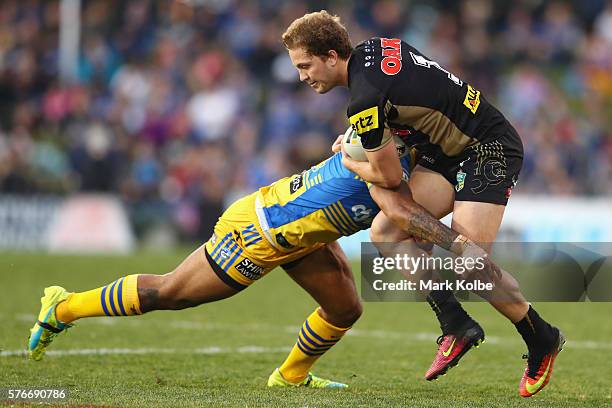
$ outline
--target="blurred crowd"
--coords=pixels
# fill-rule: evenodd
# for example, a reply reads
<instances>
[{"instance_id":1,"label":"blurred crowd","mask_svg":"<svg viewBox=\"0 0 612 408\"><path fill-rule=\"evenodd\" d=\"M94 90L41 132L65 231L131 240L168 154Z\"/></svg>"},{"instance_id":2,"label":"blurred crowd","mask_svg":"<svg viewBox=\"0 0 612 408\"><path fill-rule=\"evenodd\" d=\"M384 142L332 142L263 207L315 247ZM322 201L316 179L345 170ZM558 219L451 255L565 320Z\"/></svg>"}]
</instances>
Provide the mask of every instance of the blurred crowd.
<instances>
[{"instance_id":1,"label":"blurred crowd","mask_svg":"<svg viewBox=\"0 0 612 408\"><path fill-rule=\"evenodd\" d=\"M67 194L79 191L116 192L126 203L139 233L162 221L187 238L205 239L221 210L236 197L312 164L329 155L332 140L346 128L347 90L337 89L322 97L300 83L279 38L293 18L323 8L342 17L355 44L372 36L398 36L461 78L475 85L507 116L521 134L525 147L525 161L517 192L563 195L612 195L612 2L601 0L563 1L519 0L512 2L491 0L433 1L342 1L202 0L198 1L84 0L81 4L80 52L70 80L60 80L59 65L60 7L59 1L27 0L2 0L0 11L0 193L32 193Z\"/></svg>"}]
</instances>

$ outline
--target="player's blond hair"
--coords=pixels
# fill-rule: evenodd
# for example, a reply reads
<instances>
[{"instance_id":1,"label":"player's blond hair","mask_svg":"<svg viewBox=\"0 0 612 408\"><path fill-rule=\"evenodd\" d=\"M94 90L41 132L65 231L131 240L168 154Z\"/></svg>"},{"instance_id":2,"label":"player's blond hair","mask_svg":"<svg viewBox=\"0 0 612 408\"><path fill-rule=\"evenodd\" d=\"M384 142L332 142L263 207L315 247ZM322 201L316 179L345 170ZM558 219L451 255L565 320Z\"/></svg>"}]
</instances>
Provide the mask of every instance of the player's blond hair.
<instances>
[{"instance_id":1,"label":"player's blond hair","mask_svg":"<svg viewBox=\"0 0 612 408\"><path fill-rule=\"evenodd\" d=\"M341 22L339 16L330 14L325 10L320 11L307 14L293 21L282 36L283 45L288 49L304 48L306 52L314 56L326 56L330 50L335 50L342 59L348 59L353 48L346 28Z\"/></svg>"}]
</instances>

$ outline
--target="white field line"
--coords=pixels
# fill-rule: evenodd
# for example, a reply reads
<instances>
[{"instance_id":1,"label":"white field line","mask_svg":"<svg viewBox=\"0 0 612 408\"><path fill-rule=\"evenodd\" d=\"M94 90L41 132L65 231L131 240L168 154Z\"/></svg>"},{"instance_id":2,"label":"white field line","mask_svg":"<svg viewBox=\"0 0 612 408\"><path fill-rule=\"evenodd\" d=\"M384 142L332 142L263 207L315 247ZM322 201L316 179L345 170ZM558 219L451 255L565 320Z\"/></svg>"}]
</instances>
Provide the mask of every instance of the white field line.
<instances>
[{"instance_id":1,"label":"white field line","mask_svg":"<svg viewBox=\"0 0 612 408\"><path fill-rule=\"evenodd\" d=\"M152 348L114 348L82 349L52 350L47 351L45 355L52 356L78 356L101 355L120 355L133 354L137 355L154 354L201 354L205 355L224 354L251 354L274 353L286 353L290 351L291 347L263 347L251 345L234 348L212 346L208 347L192 349ZM12 350L10 351L0 351L0 357L27 356L26 350Z\"/></svg>"},{"instance_id":2,"label":"white field line","mask_svg":"<svg viewBox=\"0 0 612 408\"><path fill-rule=\"evenodd\" d=\"M211 331L215 330L234 331L281 331L285 333L292 333L297 335L300 327L292 326L280 326L264 324L248 323L240 325L217 322L198 322L186 320L172 320L164 323L164 327L178 330L197 331ZM378 340L402 341L407 342L411 341L428 342L434 343L440 333L424 332L405 332L386 330L351 329L347 334L349 336L380 339ZM134 318L111 318L101 317L88 320L88 324L94 323L107 326L139 326L150 325L150 322ZM608 350L612 349L612 342L581 340L574 340L570 338L564 348L581 349ZM523 345L518 333L515 337L486 336L485 344L491 345L506 346ZM13 316L17 320L27 322L34 322L36 318L34 314L20 313ZM129 350L149 350L147 349L125 349ZM270 350L265 347L261 350ZM115 351L124 349L111 349ZM261 351L263 353L272 351ZM234 351L226 351L229 353Z\"/></svg>"}]
</instances>

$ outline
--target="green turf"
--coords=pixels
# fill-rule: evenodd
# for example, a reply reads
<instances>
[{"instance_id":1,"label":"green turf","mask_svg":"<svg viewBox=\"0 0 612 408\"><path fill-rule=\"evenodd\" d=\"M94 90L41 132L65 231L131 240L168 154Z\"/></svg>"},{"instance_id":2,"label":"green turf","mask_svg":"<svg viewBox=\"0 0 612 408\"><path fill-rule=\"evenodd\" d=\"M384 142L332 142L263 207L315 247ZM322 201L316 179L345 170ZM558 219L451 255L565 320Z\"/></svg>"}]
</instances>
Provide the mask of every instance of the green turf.
<instances>
[{"instance_id":1,"label":"green turf","mask_svg":"<svg viewBox=\"0 0 612 408\"><path fill-rule=\"evenodd\" d=\"M537 304L537 308L544 317L562 327L569 343L558 359L551 384L540 394L528 400L521 400L516 389L525 364L520 356L525 350L514 328L484 303L471 303L466 306L484 327L491 341L466 356L458 367L437 382L429 383L422 378L435 352L436 321L426 305L411 303L366 303L363 318L356 324L353 336L348 336L316 365L315 374L350 383L350 390L267 389L265 382L270 372L282 362L303 320L314 308L314 302L279 269L253 287L229 300L179 312L160 312L132 318L98 318L83 320L53 344L52 350L105 349L156 349L164 352L138 355L50 355L37 364L19 356L0 356L0 387L18 386L63 387L69 389L71 406L86 404L113 406L167 407L216 406L375 407L379 406L490 407L612 406L612 332L610 303ZM44 286L60 284L75 292L103 285L121 276L133 273L163 273L172 269L186 253L160 254L143 253L127 257L79 257L0 253L0 349L5 351L23 350ZM244 347L263 347L262 352L245 352Z\"/></svg>"}]
</instances>

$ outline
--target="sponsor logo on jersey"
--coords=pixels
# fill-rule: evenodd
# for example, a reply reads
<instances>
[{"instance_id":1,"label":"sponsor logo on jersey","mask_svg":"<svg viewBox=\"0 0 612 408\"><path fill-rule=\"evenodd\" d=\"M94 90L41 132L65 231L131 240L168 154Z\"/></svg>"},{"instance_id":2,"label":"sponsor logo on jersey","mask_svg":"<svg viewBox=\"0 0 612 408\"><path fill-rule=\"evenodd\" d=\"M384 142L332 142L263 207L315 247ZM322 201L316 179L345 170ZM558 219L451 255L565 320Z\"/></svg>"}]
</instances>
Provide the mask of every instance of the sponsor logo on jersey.
<instances>
[{"instance_id":1,"label":"sponsor logo on jersey","mask_svg":"<svg viewBox=\"0 0 612 408\"><path fill-rule=\"evenodd\" d=\"M457 193L458 192L461 191L464 187L466 175L466 173L461 170L460 169L457 173L456 178L457 184L455 185L455 189Z\"/></svg>"},{"instance_id":2,"label":"sponsor logo on jersey","mask_svg":"<svg viewBox=\"0 0 612 408\"><path fill-rule=\"evenodd\" d=\"M470 161L468 157L467 159L461 162L459 166L459 170L456 175L456 179L457 183L455 186L456 193L462 190L463 189L465 184L466 174L463 170L463 166L466 161Z\"/></svg>"},{"instance_id":3,"label":"sponsor logo on jersey","mask_svg":"<svg viewBox=\"0 0 612 408\"><path fill-rule=\"evenodd\" d=\"M296 176L291 180L290 185L290 194L293 194L300 189L303 185L303 174L301 174Z\"/></svg>"},{"instance_id":4,"label":"sponsor logo on jersey","mask_svg":"<svg viewBox=\"0 0 612 408\"><path fill-rule=\"evenodd\" d=\"M403 138L408 136L412 134L412 131L408 129L404 129L392 128L391 126L390 130L392 134L399 137L403 139Z\"/></svg>"},{"instance_id":5,"label":"sponsor logo on jersey","mask_svg":"<svg viewBox=\"0 0 612 408\"><path fill-rule=\"evenodd\" d=\"M264 268L254 263L249 259L245 258L239 263L235 267L235 269L248 279L252 280L256 280L260 278L263 274Z\"/></svg>"},{"instance_id":6,"label":"sponsor logo on jersey","mask_svg":"<svg viewBox=\"0 0 612 408\"><path fill-rule=\"evenodd\" d=\"M400 72L402 67L401 46L401 40L397 39L381 38L381 47L383 48L382 53L383 58L381 61L381 70L387 75L395 75Z\"/></svg>"},{"instance_id":7,"label":"sponsor logo on jersey","mask_svg":"<svg viewBox=\"0 0 612 408\"><path fill-rule=\"evenodd\" d=\"M474 182L469 184L473 185L471 191L475 194L479 194L486 190L489 186L494 186L498 185L506 180L507 170L507 160L505 156L503 145L498 141L494 141L488 143L475 145L470 148L476 153L476 160L474 170Z\"/></svg>"},{"instance_id":8,"label":"sponsor logo on jersey","mask_svg":"<svg viewBox=\"0 0 612 408\"><path fill-rule=\"evenodd\" d=\"M428 162L428 163L433 164L435 163L435 159L433 157L425 155L423 155L419 158L421 159Z\"/></svg>"},{"instance_id":9,"label":"sponsor logo on jersey","mask_svg":"<svg viewBox=\"0 0 612 408\"><path fill-rule=\"evenodd\" d=\"M211 245L215 245L217 241L217 235L214 233L213 233L210 239Z\"/></svg>"},{"instance_id":10,"label":"sponsor logo on jersey","mask_svg":"<svg viewBox=\"0 0 612 408\"><path fill-rule=\"evenodd\" d=\"M476 90L472 86L468 84L467 87L468 89L463 103L474 115L479 107L480 101L480 91Z\"/></svg>"},{"instance_id":11,"label":"sponsor logo on jersey","mask_svg":"<svg viewBox=\"0 0 612 408\"><path fill-rule=\"evenodd\" d=\"M356 133L360 135L371 130L377 129L379 127L378 120L378 107L377 106L370 108L366 109L350 117L349 121L353 129Z\"/></svg>"},{"instance_id":12,"label":"sponsor logo on jersey","mask_svg":"<svg viewBox=\"0 0 612 408\"><path fill-rule=\"evenodd\" d=\"M223 248L220 253L221 259L225 260L226 259L231 255L231 252L229 248Z\"/></svg>"},{"instance_id":13,"label":"sponsor logo on jersey","mask_svg":"<svg viewBox=\"0 0 612 408\"><path fill-rule=\"evenodd\" d=\"M351 207L352 214L352 218L356 221L365 223L369 222L372 218L372 209L367 207L366 206L362 204L358 204Z\"/></svg>"}]
</instances>

